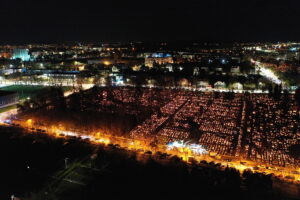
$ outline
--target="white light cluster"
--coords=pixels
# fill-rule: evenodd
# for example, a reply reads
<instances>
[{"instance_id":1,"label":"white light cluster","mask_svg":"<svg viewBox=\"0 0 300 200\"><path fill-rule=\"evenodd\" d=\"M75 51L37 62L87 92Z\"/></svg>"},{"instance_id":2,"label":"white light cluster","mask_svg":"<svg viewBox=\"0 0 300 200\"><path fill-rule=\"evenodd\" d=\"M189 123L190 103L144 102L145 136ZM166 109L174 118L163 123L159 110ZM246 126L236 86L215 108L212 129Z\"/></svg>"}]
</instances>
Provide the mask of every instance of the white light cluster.
<instances>
[{"instance_id":1,"label":"white light cluster","mask_svg":"<svg viewBox=\"0 0 300 200\"><path fill-rule=\"evenodd\" d=\"M206 149L201 145L197 144L193 144L185 143L182 141L179 142L177 141L170 143L167 145L167 149L170 150L181 148L186 148L193 152L194 154L199 155L206 154L208 153Z\"/></svg>"},{"instance_id":2,"label":"white light cluster","mask_svg":"<svg viewBox=\"0 0 300 200\"><path fill-rule=\"evenodd\" d=\"M251 62L256 65L256 70L260 71L260 74L273 82L277 84L282 84L282 82L275 74L272 70L266 68L259 62L252 59L251 58Z\"/></svg>"},{"instance_id":3,"label":"white light cluster","mask_svg":"<svg viewBox=\"0 0 300 200\"><path fill-rule=\"evenodd\" d=\"M281 80L279 80L277 76L269 69L263 68L265 67L260 67L261 75L262 75L269 79L275 83L277 84L281 84L282 83Z\"/></svg>"},{"instance_id":4,"label":"white light cluster","mask_svg":"<svg viewBox=\"0 0 300 200\"><path fill-rule=\"evenodd\" d=\"M202 145L196 144L190 144L189 147L192 152L198 155L207 154L208 154L207 150L205 149L204 148Z\"/></svg>"}]
</instances>

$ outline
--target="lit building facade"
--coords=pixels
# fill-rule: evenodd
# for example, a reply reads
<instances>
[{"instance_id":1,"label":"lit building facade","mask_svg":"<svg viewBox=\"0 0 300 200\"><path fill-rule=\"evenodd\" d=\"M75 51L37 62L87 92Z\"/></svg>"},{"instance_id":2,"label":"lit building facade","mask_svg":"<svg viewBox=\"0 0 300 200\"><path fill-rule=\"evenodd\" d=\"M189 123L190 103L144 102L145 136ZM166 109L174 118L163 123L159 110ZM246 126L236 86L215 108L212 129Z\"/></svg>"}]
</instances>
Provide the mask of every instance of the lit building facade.
<instances>
[{"instance_id":1,"label":"lit building facade","mask_svg":"<svg viewBox=\"0 0 300 200\"><path fill-rule=\"evenodd\" d=\"M10 59L12 57L12 53L9 51L0 51L0 58Z\"/></svg>"},{"instance_id":2,"label":"lit building facade","mask_svg":"<svg viewBox=\"0 0 300 200\"><path fill-rule=\"evenodd\" d=\"M171 63L174 63L174 59L173 58L170 54L164 53L155 53L150 56L145 58L145 66L150 67L150 68L154 66L154 63L158 63L156 64L160 65Z\"/></svg>"},{"instance_id":3,"label":"lit building facade","mask_svg":"<svg viewBox=\"0 0 300 200\"><path fill-rule=\"evenodd\" d=\"M11 58L15 59L19 59L18 58L22 60L23 61L29 61L31 57L30 58L29 51L28 49L14 49L13 52L13 57Z\"/></svg>"}]
</instances>

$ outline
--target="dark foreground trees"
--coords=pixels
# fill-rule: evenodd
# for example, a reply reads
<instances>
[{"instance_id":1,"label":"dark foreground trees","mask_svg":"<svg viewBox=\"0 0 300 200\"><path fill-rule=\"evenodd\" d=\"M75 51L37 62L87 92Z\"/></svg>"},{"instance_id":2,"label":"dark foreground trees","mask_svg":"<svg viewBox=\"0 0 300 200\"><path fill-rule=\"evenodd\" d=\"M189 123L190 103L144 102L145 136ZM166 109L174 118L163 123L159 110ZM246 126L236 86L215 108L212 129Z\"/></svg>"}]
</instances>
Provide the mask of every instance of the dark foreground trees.
<instances>
[{"instance_id":1,"label":"dark foreground trees","mask_svg":"<svg viewBox=\"0 0 300 200\"><path fill-rule=\"evenodd\" d=\"M0 195L1 199L8 199L11 194L28 199L60 199L69 200L100 199L105 197L114 198L135 199L147 198L158 199L163 198L208 199L277 199L272 192L272 182L270 176L246 172L241 179L240 172L230 168L220 169L217 164L203 162L199 163L187 164L177 157L161 153L153 154L149 152L142 154L129 151L122 149L115 145L101 146L92 145L87 141L77 140L73 138L65 139L57 139L41 134L29 134L20 129L0 128L1 156L4 160L1 164L1 183L2 187ZM68 157L69 168L65 169L65 157ZM59 180L55 179L60 174L64 174L63 179Z\"/></svg>"}]
</instances>

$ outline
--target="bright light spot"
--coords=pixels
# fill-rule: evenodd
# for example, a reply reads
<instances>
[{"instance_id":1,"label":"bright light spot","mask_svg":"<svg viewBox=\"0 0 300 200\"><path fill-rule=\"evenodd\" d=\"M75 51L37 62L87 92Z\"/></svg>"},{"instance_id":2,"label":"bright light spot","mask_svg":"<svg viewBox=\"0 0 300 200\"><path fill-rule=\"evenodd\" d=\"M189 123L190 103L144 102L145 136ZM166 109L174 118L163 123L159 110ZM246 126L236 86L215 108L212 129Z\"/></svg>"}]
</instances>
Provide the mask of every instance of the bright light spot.
<instances>
[{"instance_id":1,"label":"bright light spot","mask_svg":"<svg viewBox=\"0 0 300 200\"><path fill-rule=\"evenodd\" d=\"M205 150L207 149L204 149L202 145L196 144L190 144L189 147L192 152L198 155L205 154L209 153Z\"/></svg>"},{"instance_id":2,"label":"bright light spot","mask_svg":"<svg viewBox=\"0 0 300 200\"><path fill-rule=\"evenodd\" d=\"M107 66L111 64L109 61L104 61L103 64Z\"/></svg>"},{"instance_id":3,"label":"bright light spot","mask_svg":"<svg viewBox=\"0 0 300 200\"><path fill-rule=\"evenodd\" d=\"M275 83L277 84L281 84L282 83L280 79L279 81L279 79L274 73L274 72L269 69L263 68L265 67L260 67L261 75L262 75L269 79Z\"/></svg>"},{"instance_id":4,"label":"bright light spot","mask_svg":"<svg viewBox=\"0 0 300 200\"><path fill-rule=\"evenodd\" d=\"M5 120L4 123L11 124L11 120L7 119L9 120Z\"/></svg>"},{"instance_id":5,"label":"bright light spot","mask_svg":"<svg viewBox=\"0 0 300 200\"><path fill-rule=\"evenodd\" d=\"M168 151L169 150L180 149L187 152L190 151L195 154L198 155L206 154L208 153L205 148L201 145L197 144L191 144L185 143L182 141L180 142L176 141L171 143L170 142L167 146Z\"/></svg>"},{"instance_id":6,"label":"bright light spot","mask_svg":"<svg viewBox=\"0 0 300 200\"><path fill-rule=\"evenodd\" d=\"M29 119L25 122L29 125L33 124L32 123L32 119Z\"/></svg>"}]
</instances>

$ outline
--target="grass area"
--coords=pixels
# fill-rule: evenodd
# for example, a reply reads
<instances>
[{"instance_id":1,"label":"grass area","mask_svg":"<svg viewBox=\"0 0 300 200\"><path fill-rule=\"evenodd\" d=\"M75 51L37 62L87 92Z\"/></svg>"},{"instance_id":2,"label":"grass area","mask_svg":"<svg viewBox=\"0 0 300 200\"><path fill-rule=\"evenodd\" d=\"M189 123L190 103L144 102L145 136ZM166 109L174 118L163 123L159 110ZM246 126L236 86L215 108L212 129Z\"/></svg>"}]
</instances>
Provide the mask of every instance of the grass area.
<instances>
[{"instance_id":1,"label":"grass area","mask_svg":"<svg viewBox=\"0 0 300 200\"><path fill-rule=\"evenodd\" d=\"M6 91L10 91L17 92L19 96L20 100L26 99L27 98L31 98L35 96L40 90L44 88L44 86L30 86L16 85L12 85L14 86L9 86L2 88L1 89L1 90Z\"/></svg>"},{"instance_id":2,"label":"grass area","mask_svg":"<svg viewBox=\"0 0 300 200\"><path fill-rule=\"evenodd\" d=\"M12 106L3 107L5 108L0 108L0 113L2 113L13 109L17 108L17 105L10 105Z\"/></svg>"},{"instance_id":3,"label":"grass area","mask_svg":"<svg viewBox=\"0 0 300 200\"><path fill-rule=\"evenodd\" d=\"M19 95L20 100L24 100L28 98L34 98L41 89L45 88L45 86L38 86L20 85L11 85L13 86L9 86L1 88L0 90L6 91L10 91L17 92ZM66 91L70 89L70 87L63 87L63 91Z\"/></svg>"}]
</instances>

